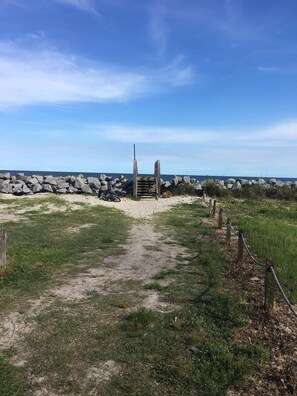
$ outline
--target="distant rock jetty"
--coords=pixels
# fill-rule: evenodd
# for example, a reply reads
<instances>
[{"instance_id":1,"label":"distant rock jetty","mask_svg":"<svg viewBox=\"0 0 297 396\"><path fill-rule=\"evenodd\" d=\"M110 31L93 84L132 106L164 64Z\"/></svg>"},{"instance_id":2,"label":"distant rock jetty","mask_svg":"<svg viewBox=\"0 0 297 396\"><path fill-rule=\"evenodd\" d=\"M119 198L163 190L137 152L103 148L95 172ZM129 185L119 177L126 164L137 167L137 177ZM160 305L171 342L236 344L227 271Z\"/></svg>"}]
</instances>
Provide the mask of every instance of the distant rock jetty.
<instances>
[{"instance_id":1,"label":"distant rock jetty","mask_svg":"<svg viewBox=\"0 0 297 396\"><path fill-rule=\"evenodd\" d=\"M9 172L4 173L0 173L0 193L19 195L29 195L46 192L61 194L96 194L107 191L109 182L111 183L116 193L124 195L132 192L132 180L128 180L124 175L115 178L102 174L97 177L84 177L83 173L78 176L64 176L58 177L50 176L32 175L28 176L23 173L19 173L13 177ZM186 187L190 188L199 195L200 195L207 185L212 184L223 190L239 190L247 186L259 185L265 189L269 189L275 187L282 188L282 187L293 190L297 190L297 181L289 181L285 182L275 179L266 180L262 178L256 180L238 179L230 178L226 180L218 179L212 179L204 180L200 183L197 179L186 176L174 176L171 181L164 181L161 179L161 192L173 191L177 188L181 188Z\"/></svg>"}]
</instances>

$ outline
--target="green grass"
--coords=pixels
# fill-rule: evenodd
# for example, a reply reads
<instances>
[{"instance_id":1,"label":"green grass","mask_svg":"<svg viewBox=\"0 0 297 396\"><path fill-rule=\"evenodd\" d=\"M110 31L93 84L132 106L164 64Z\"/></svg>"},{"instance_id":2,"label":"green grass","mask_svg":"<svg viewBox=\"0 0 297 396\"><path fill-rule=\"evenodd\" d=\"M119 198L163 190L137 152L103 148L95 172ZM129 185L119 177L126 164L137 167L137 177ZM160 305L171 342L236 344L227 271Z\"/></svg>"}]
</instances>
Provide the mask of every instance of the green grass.
<instances>
[{"instance_id":1,"label":"green grass","mask_svg":"<svg viewBox=\"0 0 297 396\"><path fill-rule=\"evenodd\" d=\"M233 223L242 228L254 253L263 261L269 257L274 261L277 274L291 302L297 303L297 291L296 287L297 281L297 250L296 246L297 236L297 215L296 204L292 202L286 202L266 199L264 200L225 200L220 203L227 210L226 216L230 217Z\"/></svg>"},{"instance_id":2,"label":"green grass","mask_svg":"<svg viewBox=\"0 0 297 396\"><path fill-rule=\"evenodd\" d=\"M158 280L164 279L168 276L175 274L175 269L169 269L167 270L163 270L159 271L156 275L153 276L153 279Z\"/></svg>"},{"instance_id":3,"label":"green grass","mask_svg":"<svg viewBox=\"0 0 297 396\"><path fill-rule=\"evenodd\" d=\"M156 221L161 231L165 229L174 238L175 242L188 249L194 259L186 261L178 259L176 268L159 272L155 279L163 279L170 275L171 284L160 288L154 280L149 284L143 284L138 280L131 279L114 281L107 285L112 291L108 293L90 292L86 298L74 302L57 301L34 317L28 317L28 324L31 320L34 328L23 340L22 347L26 353L27 362L21 367L16 368L9 363L12 350L5 351L0 361L0 368L4 373L0 379L0 389L7 389L7 395L29 395L43 386L57 394L74 395L185 395L224 395L230 387L239 389L248 375L259 364L263 351L257 347L232 341L232 333L246 322L247 314L243 296L226 293L224 279L226 264L223 253L214 239L213 231L202 225L201 218L209 215L199 204L180 206L157 217ZM27 221L7 224L10 238L9 256L10 260L9 271L0 283L0 297L3 311L12 304L16 305L19 311L26 311L26 301L41 294L63 276L64 281L87 268L101 263L103 258L112 253L119 251L118 244L124 243L131 221L118 211L104 208L83 206L80 210L46 214L38 211L27 215ZM166 313L156 312L141 306L144 297L152 287L158 292L160 301L174 307L172 312ZM108 361L114 361L117 368L110 381L102 382L87 376L90 367L99 369ZM68 231L83 224L93 224L88 228L81 228L77 234ZM29 383L29 378L45 378L43 383ZM191 352L188 346L196 346L198 353Z\"/></svg>"},{"instance_id":4,"label":"green grass","mask_svg":"<svg viewBox=\"0 0 297 396\"><path fill-rule=\"evenodd\" d=\"M131 221L119 211L100 206L76 205L76 210L72 210L70 204L54 196L50 197L15 200L1 200L0 204L8 204L11 212L27 209L21 221L5 223L8 235L8 264L6 272L0 279L0 292L1 312L3 316L12 309L24 314L30 304L30 300L36 298L59 282L60 278L65 281L74 275L90 267L101 265L104 258L111 254L119 253L122 249L118 246L126 241L127 236ZM55 359L50 352L46 355L42 355L43 351L41 345L45 341L52 345L55 334L51 334L52 339L46 339L46 332L43 326L47 325L47 316L58 318L55 329L56 334L60 334L63 339L62 344L67 341L67 334L69 327L77 325L72 316L68 317L61 307L60 313L54 312L45 313L38 332L32 336L32 349L36 351L36 361L49 360L47 368L53 372L59 368L71 355L61 351L61 338L57 345L55 356L61 355L61 362ZM27 366L16 368L9 363L9 356L0 355L0 384L1 394L10 395L21 395L29 393L31 388L26 379L25 373L30 370ZM66 210L48 213L49 205ZM61 328L66 319L70 322L67 328ZM39 336L43 340L37 349ZM84 323L83 316L80 316L81 327ZM125 303L118 301L114 303L120 305ZM84 228L85 224L89 223L90 227ZM35 367L33 361L30 367ZM29 337L27 343L31 342Z\"/></svg>"},{"instance_id":5,"label":"green grass","mask_svg":"<svg viewBox=\"0 0 297 396\"><path fill-rule=\"evenodd\" d=\"M30 206L41 203L44 208L48 203L60 206L65 205L66 211L43 214L42 209L24 214L27 221L12 222L4 224L8 234L8 267L5 276L0 279L0 301L10 291L19 289L23 295L38 290L42 284L47 282L52 276L68 266L72 272L79 271L81 262L87 265L99 265L105 256L119 250L118 246L125 241L130 224L129 220L121 212L100 206L90 207L83 206L77 210L70 210L67 203L56 197L51 198L23 200L19 200L17 204L27 206L30 200ZM78 228L86 224L91 226L85 228Z\"/></svg>"},{"instance_id":6,"label":"green grass","mask_svg":"<svg viewBox=\"0 0 297 396\"><path fill-rule=\"evenodd\" d=\"M16 367L8 363L4 357L0 355L0 389L1 395L10 396L20 396L25 394L29 387L28 386L23 370Z\"/></svg>"},{"instance_id":7,"label":"green grass","mask_svg":"<svg viewBox=\"0 0 297 396\"><path fill-rule=\"evenodd\" d=\"M186 264L179 262L175 271L170 272L170 276L174 278L174 282L158 291L163 301L173 304L177 307L173 312L156 316L150 311L143 309L128 316L132 323L128 335L125 327L127 319L123 319L121 338L124 346L119 351L119 359L125 366L124 372L114 378L113 382L105 389L107 395L224 395L229 387L238 389L262 359L263 352L261 348L247 344L233 342L230 335L247 321L247 310L242 296L229 294L224 291L223 280L226 263L218 245L212 239L212 231L201 225L200 218L209 215L198 205L183 205L157 217L160 228L166 227L179 243L195 253L195 259ZM194 354L187 348L193 344L200 353ZM197 237L202 234L208 235L209 239ZM161 271L161 280L167 272Z\"/></svg>"}]
</instances>

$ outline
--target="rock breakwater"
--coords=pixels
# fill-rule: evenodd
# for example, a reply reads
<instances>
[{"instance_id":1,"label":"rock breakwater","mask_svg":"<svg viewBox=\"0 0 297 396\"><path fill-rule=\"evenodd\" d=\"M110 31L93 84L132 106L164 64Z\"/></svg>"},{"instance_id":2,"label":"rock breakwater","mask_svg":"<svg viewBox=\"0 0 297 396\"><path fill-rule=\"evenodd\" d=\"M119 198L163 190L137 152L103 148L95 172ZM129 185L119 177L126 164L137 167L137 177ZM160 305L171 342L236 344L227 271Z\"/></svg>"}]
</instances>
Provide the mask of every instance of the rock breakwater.
<instances>
[{"instance_id":1,"label":"rock breakwater","mask_svg":"<svg viewBox=\"0 0 297 396\"><path fill-rule=\"evenodd\" d=\"M98 177L86 177L82 174L75 176L72 175L59 177L50 175L45 176L37 175L26 175L20 172L16 175L12 175L8 172L4 173L0 173L0 193L6 194L23 195L31 195L37 193L47 192L59 194L98 194L107 191L109 182L116 193L123 195L132 193L132 180L129 180L123 175L116 178L101 173ZM279 188L284 188L297 191L297 181L289 181L285 182L273 178L268 180L261 178L252 180L248 180L243 178L239 179L230 178L226 180L220 179L209 179L200 181L189 176L174 176L171 181L165 181L161 180L161 189L162 193L169 191L174 193L176 191L200 195L205 190L213 188L224 191L229 191L240 190L249 186L259 186L264 189Z\"/></svg>"}]
</instances>

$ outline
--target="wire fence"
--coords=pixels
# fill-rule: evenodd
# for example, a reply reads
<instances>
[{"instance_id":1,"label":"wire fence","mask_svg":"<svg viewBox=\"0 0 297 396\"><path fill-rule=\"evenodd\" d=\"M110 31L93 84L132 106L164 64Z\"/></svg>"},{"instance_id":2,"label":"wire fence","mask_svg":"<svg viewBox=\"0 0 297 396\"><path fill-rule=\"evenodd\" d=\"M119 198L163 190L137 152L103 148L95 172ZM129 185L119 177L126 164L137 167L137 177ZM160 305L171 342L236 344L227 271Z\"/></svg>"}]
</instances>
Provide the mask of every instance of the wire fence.
<instances>
[{"instance_id":1,"label":"wire fence","mask_svg":"<svg viewBox=\"0 0 297 396\"><path fill-rule=\"evenodd\" d=\"M277 288L284 302L285 302L293 316L297 319L297 313L295 309L289 300L276 274L273 264L272 260L268 259L264 262L259 261L253 253L252 253L250 248L244 235L242 230L237 230L228 218L226 223L224 221L223 214L223 209L217 209L217 200L213 200L209 199L209 211L214 218L218 213L219 217L218 222L218 227L223 228L224 222L227 227L226 239L228 243L230 240L230 233L233 233L234 236L238 237L238 242L237 263L243 259L243 255L244 249L248 256L252 261L256 265L265 269L264 274L264 301L265 309L268 314L272 311L274 304L274 291L275 287Z\"/></svg>"}]
</instances>

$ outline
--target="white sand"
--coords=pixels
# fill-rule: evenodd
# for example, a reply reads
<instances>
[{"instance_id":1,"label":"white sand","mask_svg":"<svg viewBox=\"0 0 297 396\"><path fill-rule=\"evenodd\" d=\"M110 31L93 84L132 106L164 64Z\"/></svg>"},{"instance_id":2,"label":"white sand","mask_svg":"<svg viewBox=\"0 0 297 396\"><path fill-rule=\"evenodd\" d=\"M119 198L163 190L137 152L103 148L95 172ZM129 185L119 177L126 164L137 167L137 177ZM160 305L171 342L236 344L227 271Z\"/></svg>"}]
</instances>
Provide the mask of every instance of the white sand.
<instances>
[{"instance_id":1,"label":"white sand","mask_svg":"<svg viewBox=\"0 0 297 396\"><path fill-rule=\"evenodd\" d=\"M92 206L96 205L100 205L113 208L116 208L123 211L128 215L134 218L148 218L155 213L169 210L173 206L184 203L191 203L197 199L197 197L185 196L174 196L170 198L161 198L157 200L153 198L149 199L142 199L139 201L135 201L128 198L123 198L121 202L117 203L113 202L108 202L101 200L94 196L90 196L81 194L67 194L63 195L59 195L60 198L72 204L72 209L76 209L80 208L74 204L78 203L86 203ZM6 213L7 206L3 203L0 207L0 222L10 221L14 219L19 219L19 214L23 214L25 210L16 210L14 215ZM53 196L52 194L36 194L28 196L23 196L17 197L10 194L0 194L0 198L4 199L32 199ZM63 208L59 208L52 204L51 209L55 211L63 210ZM34 209L34 205L26 210L35 210Z\"/></svg>"}]
</instances>

